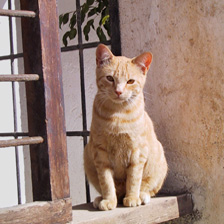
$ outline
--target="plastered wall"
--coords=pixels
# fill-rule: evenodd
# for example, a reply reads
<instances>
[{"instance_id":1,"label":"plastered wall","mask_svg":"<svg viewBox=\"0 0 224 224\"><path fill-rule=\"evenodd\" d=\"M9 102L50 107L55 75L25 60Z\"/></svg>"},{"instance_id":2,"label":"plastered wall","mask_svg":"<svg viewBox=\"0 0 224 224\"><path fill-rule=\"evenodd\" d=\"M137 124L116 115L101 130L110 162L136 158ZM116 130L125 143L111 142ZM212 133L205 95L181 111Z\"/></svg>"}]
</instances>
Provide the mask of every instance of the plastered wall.
<instances>
[{"instance_id":1,"label":"plastered wall","mask_svg":"<svg viewBox=\"0 0 224 224\"><path fill-rule=\"evenodd\" d=\"M219 224L224 223L224 73L224 0L175 0L169 1L155 0L119 0L120 11L122 54L132 58L144 51L151 51L153 55L153 62L149 72L145 90L146 108L154 122L157 134L165 149L169 167L169 174L163 190L172 193L191 192L193 196L195 215L179 223Z\"/></svg>"}]
</instances>

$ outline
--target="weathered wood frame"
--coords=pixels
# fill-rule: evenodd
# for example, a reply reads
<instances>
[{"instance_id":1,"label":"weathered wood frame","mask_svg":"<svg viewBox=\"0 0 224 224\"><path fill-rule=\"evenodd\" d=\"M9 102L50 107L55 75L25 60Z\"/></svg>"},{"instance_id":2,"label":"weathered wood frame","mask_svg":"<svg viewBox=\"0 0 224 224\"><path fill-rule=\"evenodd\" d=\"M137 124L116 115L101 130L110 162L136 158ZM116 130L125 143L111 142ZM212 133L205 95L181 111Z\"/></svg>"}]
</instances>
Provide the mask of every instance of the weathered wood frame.
<instances>
[{"instance_id":1,"label":"weathered wood frame","mask_svg":"<svg viewBox=\"0 0 224 224\"><path fill-rule=\"evenodd\" d=\"M41 223L46 224L53 224L57 223L64 224L71 222L72 217L71 216L71 200L69 199L61 199L59 200L43 202L36 202L24 204L25 205L13 206L14 207L0 209L0 223L3 224L28 224L26 223L39 224Z\"/></svg>"},{"instance_id":2,"label":"weathered wood frame","mask_svg":"<svg viewBox=\"0 0 224 224\"><path fill-rule=\"evenodd\" d=\"M58 26L58 16L55 0L21 0L21 10L33 11L38 15L34 19L26 18L22 18L22 32L25 73L34 74L38 74L40 78L38 82L26 82L26 90L28 114L29 135L34 136L39 135L44 137L44 143L40 145L34 145L30 146L31 162L32 173L33 193L34 201L51 200L61 199L69 197L69 185L68 168L67 153L64 108L62 86L62 75Z\"/></svg>"},{"instance_id":3,"label":"weathered wood frame","mask_svg":"<svg viewBox=\"0 0 224 224\"><path fill-rule=\"evenodd\" d=\"M26 92L27 100L28 120L29 136L41 136L43 143L30 146L33 194L33 198L35 202L4 209L0 210L0 223L69 223L72 219L72 206L70 197L68 167L65 121L62 85L62 74L60 52L58 24L58 17L56 4L56 0L20 0L21 8L26 15L20 15L19 11L8 11L8 16L21 16L23 44L25 74L39 74L39 80L32 82L26 82ZM29 14L36 15L34 18L30 18Z\"/></svg>"}]
</instances>

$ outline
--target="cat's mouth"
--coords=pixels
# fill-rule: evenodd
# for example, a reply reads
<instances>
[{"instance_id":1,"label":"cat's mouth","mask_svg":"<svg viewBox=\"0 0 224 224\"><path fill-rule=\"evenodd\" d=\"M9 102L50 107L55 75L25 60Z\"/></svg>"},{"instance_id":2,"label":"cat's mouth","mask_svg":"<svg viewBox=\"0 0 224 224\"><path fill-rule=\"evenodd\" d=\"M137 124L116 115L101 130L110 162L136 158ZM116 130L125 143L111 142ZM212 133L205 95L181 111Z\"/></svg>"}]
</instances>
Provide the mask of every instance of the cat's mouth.
<instances>
[{"instance_id":1,"label":"cat's mouth","mask_svg":"<svg viewBox=\"0 0 224 224\"><path fill-rule=\"evenodd\" d=\"M127 97L128 96L124 96L120 95L121 96L115 96L111 97L111 99L114 103L121 104L125 102L129 102L132 98L133 96L132 95Z\"/></svg>"},{"instance_id":2,"label":"cat's mouth","mask_svg":"<svg viewBox=\"0 0 224 224\"><path fill-rule=\"evenodd\" d=\"M124 102L128 100L124 97L122 96L114 96L116 95L112 96L109 97L113 103L115 103L119 104Z\"/></svg>"},{"instance_id":3,"label":"cat's mouth","mask_svg":"<svg viewBox=\"0 0 224 224\"><path fill-rule=\"evenodd\" d=\"M127 101L128 100L124 99L117 97L118 98L114 98L110 99L115 103L116 103L120 104L123 103Z\"/></svg>"}]
</instances>

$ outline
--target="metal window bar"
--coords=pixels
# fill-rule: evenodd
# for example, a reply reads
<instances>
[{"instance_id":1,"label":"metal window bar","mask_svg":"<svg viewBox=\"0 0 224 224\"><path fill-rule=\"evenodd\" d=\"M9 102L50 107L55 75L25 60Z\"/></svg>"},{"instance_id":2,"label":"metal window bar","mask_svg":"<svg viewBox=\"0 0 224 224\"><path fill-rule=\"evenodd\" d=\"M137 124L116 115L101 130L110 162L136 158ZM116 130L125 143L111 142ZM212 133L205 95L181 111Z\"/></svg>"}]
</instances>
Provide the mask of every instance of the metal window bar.
<instances>
[{"instance_id":1,"label":"metal window bar","mask_svg":"<svg viewBox=\"0 0 224 224\"><path fill-rule=\"evenodd\" d=\"M5 60L13 60L19 58L23 58L23 53L20 53L16 54L12 54L8 55L0 56L0 61Z\"/></svg>"},{"instance_id":2,"label":"metal window bar","mask_svg":"<svg viewBox=\"0 0 224 224\"><path fill-rule=\"evenodd\" d=\"M69 137L74 137L83 136L83 146L87 145L87 139L90 133L87 129L86 99L85 94L85 84L84 57L83 53L84 49L96 48L100 42L83 43L82 36L81 16L80 9L81 9L80 4L80 0L76 0L77 19L78 35L78 44L65 47L61 47L61 52L67 52L77 50L79 51L80 76L81 93L82 113L82 131L67 131L66 134ZM109 9L111 20L111 39L103 43L106 45L111 45L112 52L116 55L121 55L120 30L119 23L118 4L118 0L111 0L109 3ZM19 137L25 137L30 135L26 132L18 132L17 123L16 107L15 86L15 82L12 83L13 99L14 123L14 132L6 133L0 133L0 137L8 137L12 136L16 139ZM23 58L23 53L19 53L15 54L14 51L13 39L12 26L12 19L13 18L9 17L10 37L10 55L0 56L0 60L11 60L11 73L14 74L14 60L19 58ZM17 174L18 190L18 202L20 205L21 201L20 178L19 170L18 147L15 147L16 153ZM86 201L90 203L90 196L89 185L86 179ZM8 0L8 9L11 10L11 0Z\"/></svg>"},{"instance_id":3,"label":"metal window bar","mask_svg":"<svg viewBox=\"0 0 224 224\"><path fill-rule=\"evenodd\" d=\"M83 131L87 131L87 122L86 105L85 88L84 69L84 60L82 44L82 38L81 19L81 15L80 0L76 0L77 19L78 32L78 36L79 54L80 72L81 95L82 111L82 115ZM90 193L89 184L85 176L86 195L86 199L87 203L90 202L91 198L90 197ZM83 143L84 147L86 146L87 142L87 136L83 136Z\"/></svg>"}]
</instances>

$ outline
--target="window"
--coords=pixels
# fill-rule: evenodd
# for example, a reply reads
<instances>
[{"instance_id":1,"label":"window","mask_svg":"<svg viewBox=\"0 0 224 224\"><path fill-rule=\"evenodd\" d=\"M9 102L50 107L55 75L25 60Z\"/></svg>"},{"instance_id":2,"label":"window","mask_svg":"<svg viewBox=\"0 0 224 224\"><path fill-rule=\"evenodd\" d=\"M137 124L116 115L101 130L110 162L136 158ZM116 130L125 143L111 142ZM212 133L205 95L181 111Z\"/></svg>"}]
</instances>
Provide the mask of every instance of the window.
<instances>
[{"instance_id":1,"label":"window","mask_svg":"<svg viewBox=\"0 0 224 224\"><path fill-rule=\"evenodd\" d=\"M80 11L82 4L86 1L74 0L62 1L58 0L58 4L59 14L68 12L77 9L77 21L76 25L77 31L77 37L69 43L67 47L61 46L62 55L63 79L66 124L69 166L71 196L74 204L84 203L86 201L90 201L90 195L96 194L92 188L89 192L89 186L85 179L82 156L84 147L88 140L89 132L91 122L93 98L96 92L95 75L95 49L100 42L94 30L90 31L89 41L86 41L83 34L83 28L86 22L81 25L81 16ZM32 201L32 192L29 153L28 147L20 147L15 147L10 150L0 149L0 163L1 167L0 176L2 184L0 190L1 198L6 198L0 206L3 207ZM10 83L0 82L0 101L2 105L0 115L0 139L16 138L20 138L28 135L25 93L25 83ZM0 17L0 28L5 30L0 54L0 75L24 73L23 66L23 60L20 18L8 17ZM121 55L118 10L118 5L116 0L110 1L109 8L111 23L111 36L103 43L110 46L115 55ZM11 0L5 0L1 6L5 9L20 9L19 1ZM9 201L9 195L12 196L12 202ZM61 38L66 29L61 31ZM8 189L11 185L12 189Z\"/></svg>"}]
</instances>

